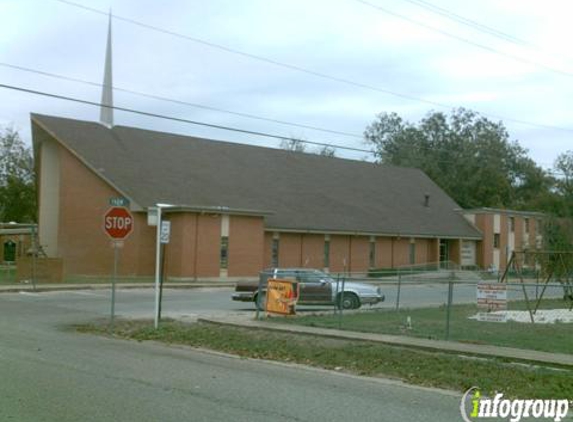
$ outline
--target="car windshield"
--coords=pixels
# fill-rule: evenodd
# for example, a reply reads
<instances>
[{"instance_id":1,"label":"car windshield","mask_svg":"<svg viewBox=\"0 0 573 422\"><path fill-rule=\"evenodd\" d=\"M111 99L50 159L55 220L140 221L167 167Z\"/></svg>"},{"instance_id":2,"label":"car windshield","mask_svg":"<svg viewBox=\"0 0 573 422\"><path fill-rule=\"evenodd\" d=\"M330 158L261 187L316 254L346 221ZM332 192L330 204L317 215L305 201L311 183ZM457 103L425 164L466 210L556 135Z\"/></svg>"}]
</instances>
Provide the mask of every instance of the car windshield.
<instances>
[{"instance_id":1,"label":"car windshield","mask_svg":"<svg viewBox=\"0 0 573 422\"><path fill-rule=\"evenodd\" d=\"M309 280L318 281L334 282L335 280L329 275L321 271L317 270L312 270L306 276Z\"/></svg>"}]
</instances>

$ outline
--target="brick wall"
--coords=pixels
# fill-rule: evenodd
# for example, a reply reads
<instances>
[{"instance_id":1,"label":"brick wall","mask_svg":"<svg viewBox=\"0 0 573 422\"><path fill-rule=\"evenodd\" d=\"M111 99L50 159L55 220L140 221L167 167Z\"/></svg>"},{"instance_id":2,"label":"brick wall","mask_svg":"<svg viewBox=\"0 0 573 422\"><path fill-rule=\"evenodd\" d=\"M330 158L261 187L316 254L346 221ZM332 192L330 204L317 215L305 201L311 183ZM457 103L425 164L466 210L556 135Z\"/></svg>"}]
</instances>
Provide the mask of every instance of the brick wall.
<instances>
[{"instance_id":1,"label":"brick wall","mask_svg":"<svg viewBox=\"0 0 573 422\"><path fill-rule=\"evenodd\" d=\"M302 239L302 234L282 233L280 234L279 253L279 265L282 267L302 267L301 257Z\"/></svg>"},{"instance_id":2,"label":"brick wall","mask_svg":"<svg viewBox=\"0 0 573 422\"><path fill-rule=\"evenodd\" d=\"M349 272L367 272L369 267L369 260L370 244L369 237L365 236L350 236L350 251Z\"/></svg>"},{"instance_id":3,"label":"brick wall","mask_svg":"<svg viewBox=\"0 0 573 422\"><path fill-rule=\"evenodd\" d=\"M499 269L503 271L506 267L507 261L508 260L507 253L508 241L509 229L508 231L509 225L508 216L503 213L500 217L500 262Z\"/></svg>"},{"instance_id":4,"label":"brick wall","mask_svg":"<svg viewBox=\"0 0 573 422\"><path fill-rule=\"evenodd\" d=\"M332 235L330 242L330 266L329 268L331 272L338 272L349 271L350 249L350 241L349 236L337 235Z\"/></svg>"},{"instance_id":5,"label":"brick wall","mask_svg":"<svg viewBox=\"0 0 573 422\"><path fill-rule=\"evenodd\" d=\"M324 265L324 252L325 236L317 234L304 234L302 237L302 267L322 269Z\"/></svg>"},{"instance_id":6,"label":"brick wall","mask_svg":"<svg viewBox=\"0 0 573 422\"><path fill-rule=\"evenodd\" d=\"M220 249L221 227L221 215L203 214L197 216L198 220L197 229L197 243L198 247L196 257L196 277L219 277L220 273Z\"/></svg>"},{"instance_id":7,"label":"brick wall","mask_svg":"<svg viewBox=\"0 0 573 422\"><path fill-rule=\"evenodd\" d=\"M432 261L428 259L428 249L431 241L427 239L415 239L415 263L418 264L430 262Z\"/></svg>"},{"instance_id":8,"label":"brick wall","mask_svg":"<svg viewBox=\"0 0 573 422\"><path fill-rule=\"evenodd\" d=\"M376 268L391 268L393 265L393 239L388 237L376 237Z\"/></svg>"},{"instance_id":9,"label":"brick wall","mask_svg":"<svg viewBox=\"0 0 573 422\"><path fill-rule=\"evenodd\" d=\"M269 232L265 232L264 237L264 248L263 257L264 269L272 267L272 251L273 233ZM279 244L279 249L280 247L280 242ZM279 264L280 266L280 261Z\"/></svg>"},{"instance_id":10,"label":"brick wall","mask_svg":"<svg viewBox=\"0 0 573 422\"><path fill-rule=\"evenodd\" d=\"M459 265L461 264L461 240L457 239L453 239L448 241L449 253L449 260Z\"/></svg>"},{"instance_id":11,"label":"brick wall","mask_svg":"<svg viewBox=\"0 0 573 422\"><path fill-rule=\"evenodd\" d=\"M476 226L481 230L483 237L482 241L478 242L476 250L477 258L477 265L483 268L489 268L493 263L493 251L494 239L493 214L476 214Z\"/></svg>"},{"instance_id":12,"label":"brick wall","mask_svg":"<svg viewBox=\"0 0 573 422\"><path fill-rule=\"evenodd\" d=\"M440 258L439 253L439 239L428 239L426 240L427 244L427 262L434 263L439 263Z\"/></svg>"},{"instance_id":13,"label":"brick wall","mask_svg":"<svg viewBox=\"0 0 573 422\"><path fill-rule=\"evenodd\" d=\"M397 267L410 265L409 254L409 250L410 238L395 238L393 244L393 267Z\"/></svg>"},{"instance_id":14,"label":"brick wall","mask_svg":"<svg viewBox=\"0 0 573 422\"><path fill-rule=\"evenodd\" d=\"M263 267L264 229L264 220L260 217L230 216L229 241L229 255L228 276L249 276L256 275Z\"/></svg>"},{"instance_id":15,"label":"brick wall","mask_svg":"<svg viewBox=\"0 0 573 422\"><path fill-rule=\"evenodd\" d=\"M114 255L110 240L103 230L103 216L109 208L109 198L122 196L88 168L69 152L59 146L60 170L60 181L58 250L63 262L65 275L79 274L108 275L112 274ZM154 252L149 246L154 244L154 228L148 227L145 213L134 214L134 230L125 241L119 257L118 275L151 275L154 264Z\"/></svg>"},{"instance_id":16,"label":"brick wall","mask_svg":"<svg viewBox=\"0 0 573 422\"><path fill-rule=\"evenodd\" d=\"M195 261L194 258L195 250L195 230L196 214L188 214L178 213L176 214L167 214L163 216L163 220L169 220L171 224L170 239L168 244L164 245L165 261L165 274L169 277L193 277Z\"/></svg>"}]
</instances>

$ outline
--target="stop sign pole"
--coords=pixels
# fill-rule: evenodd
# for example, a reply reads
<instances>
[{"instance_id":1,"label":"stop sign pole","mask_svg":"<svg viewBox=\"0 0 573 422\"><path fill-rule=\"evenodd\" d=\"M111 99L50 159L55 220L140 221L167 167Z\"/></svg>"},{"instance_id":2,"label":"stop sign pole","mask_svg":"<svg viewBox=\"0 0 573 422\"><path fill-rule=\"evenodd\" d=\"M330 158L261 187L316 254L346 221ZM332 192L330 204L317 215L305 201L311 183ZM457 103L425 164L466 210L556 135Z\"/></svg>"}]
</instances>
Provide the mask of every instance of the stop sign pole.
<instances>
[{"instance_id":1,"label":"stop sign pole","mask_svg":"<svg viewBox=\"0 0 573 422\"><path fill-rule=\"evenodd\" d=\"M133 230L133 224L134 220L130 211L125 206L112 206L104 215L104 225L103 223L104 232L112 239L112 246L114 249L114 260L112 281L111 304L111 316L110 327L112 331L114 327L115 311L115 300L116 284L119 256L119 250L123 245L123 241ZM117 199L113 198L109 201L113 204Z\"/></svg>"}]
</instances>

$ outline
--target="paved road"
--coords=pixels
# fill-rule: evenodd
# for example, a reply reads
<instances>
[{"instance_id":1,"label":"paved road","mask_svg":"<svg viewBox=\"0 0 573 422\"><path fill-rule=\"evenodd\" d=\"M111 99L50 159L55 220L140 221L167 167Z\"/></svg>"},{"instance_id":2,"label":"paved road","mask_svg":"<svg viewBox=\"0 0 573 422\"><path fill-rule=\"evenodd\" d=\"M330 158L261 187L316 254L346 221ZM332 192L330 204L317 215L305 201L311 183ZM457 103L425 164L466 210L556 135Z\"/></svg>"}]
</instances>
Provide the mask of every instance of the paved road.
<instances>
[{"instance_id":1,"label":"paved road","mask_svg":"<svg viewBox=\"0 0 573 422\"><path fill-rule=\"evenodd\" d=\"M422 390L373 380L349 377L331 373L239 359L151 343L137 343L78 334L62 329L67 325L109 316L110 290L0 294L0 421L164 421L201 420L220 421L295 420L332 421L358 419L363 421L420 420L420 414L428 421L459 420L457 397L439 392ZM190 321L200 315L216 315L232 313L252 315L253 305L229 301L231 289L168 290L164 294L164 315ZM151 289L130 289L117 291L117 312L119 316L153 318L154 296ZM401 294L402 306L423 306L444 303L448 285L404 285ZM475 297L475 286L455 286L454 302L472 302ZM385 286L388 301L379 307L395 307L396 286ZM519 298L523 293L513 288L509 298Z\"/></svg>"},{"instance_id":2,"label":"paved road","mask_svg":"<svg viewBox=\"0 0 573 422\"><path fill-rule=\"evenodd\" d=\"M67 323L91 320L104 314L109 301L104 292L77 292L73 295L61 293L44 293L40 295L0 294L0 421L47 422L88 421L147 421L160 422L178 421L419 421L422 414L425 421L460 421L457 395L403 386L392 383L303 368L254 361L201 352L187 348L118 340L74 333L63 328ZM213 291L188 291L207 312L215 310ZM124 308L139 313L134 300L126 300L128 293L148 299L146 292L127 291L120 294L125 302ZM239 311L245 307L240 304L231 304Z\"/></svg>"},{"instance_id":3,"label":"paved road","mask_svg":"<svg viewBox=\"0 0 573 422\"><path fill-rule=\"evenodd\" d=\"M210 289L165 289L163 300L163 316L181 319L193 319L200 315L215 315L232 312L249 315L254 312L254 305L250 303L238 303L230 300L232 288L212 288ZM110 314L110 289L96 290L60 291L38 293L24 292L17 294L1 294L2 297L33 303L44 303L60 308L92 313L105 316ZM425 284L407 284L401 285L400 298L400 308L432 306L442 305L447 302L448 285L439 283ZM117 296L116 313L120 316L142 318L153 318L154 306L154 289L118 289ZM476 288L474 284L454 284L453 303L476 303ZM372 308L395 309L398 290L398 285L383 285L382 289L386 297L386 301ZM510 300L523 300L523 293L520 286L510 286L508 296ZM561 297L563 293L561 288L552 287L547 290L545 297ZM297 309L302 312L309 311L328 310L328 307L301 307ZM535 297L535 286L527 288L530 299ZM368 305L363 309L369 309Z\"/></svg>"}]
</instances>

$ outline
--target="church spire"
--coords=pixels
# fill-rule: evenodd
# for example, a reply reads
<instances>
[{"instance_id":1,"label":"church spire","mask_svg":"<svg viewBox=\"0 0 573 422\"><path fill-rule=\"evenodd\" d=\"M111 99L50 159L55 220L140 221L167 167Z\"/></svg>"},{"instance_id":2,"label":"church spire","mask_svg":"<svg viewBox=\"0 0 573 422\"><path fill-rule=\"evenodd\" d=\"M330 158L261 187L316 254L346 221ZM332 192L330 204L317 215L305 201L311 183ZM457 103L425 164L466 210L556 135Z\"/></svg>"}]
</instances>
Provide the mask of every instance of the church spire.
<instances>
[{"instance_id":1,"label":"church spire","mask_svg":"<svg viewBox=\"0 0 573 422\"><path fill-rule=\"evenodd\" d=\"M113 106L113 93L112 70L112 20L111 9L109 13L109 18L107 42L105 62L104 75L102 93L100 116L100 122L110 127L113 127L113 109L109 107Z\"/></svg>"}]
</instances>

